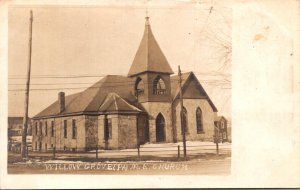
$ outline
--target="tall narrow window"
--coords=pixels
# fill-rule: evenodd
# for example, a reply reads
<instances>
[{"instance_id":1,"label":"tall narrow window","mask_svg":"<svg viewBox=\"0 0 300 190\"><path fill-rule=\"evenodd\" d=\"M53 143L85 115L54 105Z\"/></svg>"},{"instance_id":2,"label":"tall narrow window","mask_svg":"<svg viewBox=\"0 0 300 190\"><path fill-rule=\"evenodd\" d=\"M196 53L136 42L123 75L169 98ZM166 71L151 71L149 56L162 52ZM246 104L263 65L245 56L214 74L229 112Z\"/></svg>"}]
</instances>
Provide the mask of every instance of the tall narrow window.
<instances>
[{"instance_id":1,"label":"tall narrow window","mask_svg":"<svg viewBox=\"0 0 300 190\"><path fill-rule=\"evenodd\" d=\"M64 138L67 138L67 120L64 120Z\"/></svg>"},{"instance_id":2,"label":"tall narrow window","mask_svg":"<svg viewBox=\"0 0 300 190\"><path fill-rule=\"evenodd\" d=\"M104 128L104 138L107 139L111 139L112 137L112 122L111 118L107 118L105 119Z\"/></svg>"},{"instance_id":3,"label":"tall narrow window","mask_svg":"<svg viewBox=\"0 0 300 190\"><path fill-rule=\"evenodd\" d=\"M77 135L77 132L76 121L74 118L72 121L72 138L75 139L76 139Z\"/></svg>"},{"instance_id":4,"label":"tall narrow window","mask_svg":"<svg viewBox=\"0 0 300 190\"><path fill-rule=\"evenodd\" d=\"M39 135L42 135L42 122L40 120L39 125Z\"/></svg>"},{"instance_id":5,"label":"tall narrow window","mask_svg":"<svg viewBox=\"0 0 300 190\"><path fill-rule=\"evenodd\" d=\"M51 137L54 137L54 121L51 121Z\"/></svg>"},{"instance_id":6,"label":"tall narrow window","mask_svg":"<svg viewBox=\"0 0 300 190\"><path fill-rule=\"evenodd\" d=\"M38 135L38 122L35 122L35 134Z\"/></svg>"},{"instance_id":7,"label":"tall narrow window","mask_svg":"<svg viewBox=\"0 0 300 190\"><path fill-rule=\"evenodd\" d=\"M203 125L202 116L202 112L200 108L198 107L196 111L196 121L197 133L203 133Z\"/></svg>"},{"instance_id":8,"label":"tall narrow window","mask_svg":"<svg viewBox=\"0 0 300 190\"><path fill-rule=\"evenodd\" d=\"M160 95L166 94L166 87L165 83L161 77L159 76L157 76L154 81L153 86L153 94Z\"/></svg>"},{"instance_id":9,"label":"tall narrow window","mask_svg":"<svg viewBox=\"0 0 300 190\"><path fill-rule=\"evenodd\" d=\"M47 121L45 121L45 136L49 135L48 134L48 128Z\"/></svg>"},{"instance_id":10,"label":"tall narrow window","mask_svg":"<svg viewBox=\"0 0 300 190\"><path fill-rule=\"evenodd\" d=\"M181 131L183 134L183 126L185 128L185 132L188 133L188 120L187 117L188 119L187 115L188 117L187 113L188 114L186 109L187 108L183 107L182 112L182 122Z\"/></svg>"}]
</instances>

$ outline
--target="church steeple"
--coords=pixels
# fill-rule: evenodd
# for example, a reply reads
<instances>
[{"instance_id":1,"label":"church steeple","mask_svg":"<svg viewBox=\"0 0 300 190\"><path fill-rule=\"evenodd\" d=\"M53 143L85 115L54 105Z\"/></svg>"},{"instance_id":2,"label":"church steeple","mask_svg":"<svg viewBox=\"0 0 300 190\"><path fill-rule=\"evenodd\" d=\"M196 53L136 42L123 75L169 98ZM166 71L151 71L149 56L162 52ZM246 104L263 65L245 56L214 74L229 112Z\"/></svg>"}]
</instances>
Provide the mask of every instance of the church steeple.
<instances>
[{"instance_id":1,"label":"church steeple","mask_svg":"<svg viewBox=\"0 0 300 190\"><path fill-rule=\"evenodd\" d=\"M174 73L171 68L166 58L160 48L156 40L153 35L150 24L148 14L145 18L145 27L143 37L137 51L131 67L128 74L129 77L135 76L142 73L147 72L154 72L166 74L172 74Z\"/></svg>"}]
</instances>

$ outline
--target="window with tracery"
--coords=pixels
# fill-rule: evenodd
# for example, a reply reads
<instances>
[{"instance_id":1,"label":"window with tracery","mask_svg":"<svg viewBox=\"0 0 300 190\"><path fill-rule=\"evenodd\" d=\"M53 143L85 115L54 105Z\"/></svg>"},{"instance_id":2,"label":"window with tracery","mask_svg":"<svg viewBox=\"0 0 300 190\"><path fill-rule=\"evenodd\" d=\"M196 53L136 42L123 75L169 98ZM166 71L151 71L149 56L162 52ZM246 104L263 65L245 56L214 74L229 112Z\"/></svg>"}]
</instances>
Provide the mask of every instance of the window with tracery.
<instances>
[{"instance_id":1,"label":"window with tracery","mask_svg":"<svg viewBox=\"0 0 300 190\"><path fill-rule=\"evenodd\" d=\"M166 92L166 87L165 83L161 77L159 76L157 76L154 81L153 86L153 94L160 95L166 94L167 90Z\"/></svg>"}]
</instances>

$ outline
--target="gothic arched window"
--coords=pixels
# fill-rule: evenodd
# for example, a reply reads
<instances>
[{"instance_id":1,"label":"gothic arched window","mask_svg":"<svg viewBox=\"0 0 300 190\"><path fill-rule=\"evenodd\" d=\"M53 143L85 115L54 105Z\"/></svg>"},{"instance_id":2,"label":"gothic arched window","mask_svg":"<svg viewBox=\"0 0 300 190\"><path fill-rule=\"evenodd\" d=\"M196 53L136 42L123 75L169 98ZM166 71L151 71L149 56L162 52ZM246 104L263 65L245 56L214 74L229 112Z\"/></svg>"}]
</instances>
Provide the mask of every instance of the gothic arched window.
<instances>
[{"instance_id":1,"label":"gothic arched window","mask_svg":"<svg viewBox=\"0 0 300 190\"><path fill-rule=\"evenodd\" d=\"M202 133L203 131L203 126L202 113L201 109L198 107L196 111L196 121L197 133Z\"/></svg>"},{"instance_id":2,"label":"gothic arched window","mask_svg":"<svg viewBox=\"0 0 300 190\"><path fill-rule=\"evenodd\" d=\"M185 132L188 133L188 115L187 111L185 107L183 107L182 112L182 121L181 125L182 123L181 127L181 131L183 134L183 127L185 127Z\"/></svg>"},{"instance_id":3,"label":"gothic arched window","mask_svg":"<svg viewBox=\"0 0 300 190\"><path fill-rule=\"evenodd\" d=\"M160 113L159 113L156 119L156 140L157 142L161 142L165 141L165 120L162 114Z\"/></svg>"},{"instance_id":4,"label":"gothic arched window","mask_svg":"<svg viewBox=\"0 0 300 190\"><path fill-rule=\"evenodd\" d=\"M166 94L166 86L164 81L163 80L160 76L157 76L154 81L153 86L153 94L159 95Z\"/></svg>"},{"instance_id":5,"label":"gothic arched window","mask_svg":"<svg viewBox=\"0 0 300 190\"><path fill-rule=\"evenodd\" d=\"M138 77L135 83L135 95L137 96L143 94L144 94L144 84L141 78L139 77Z\"/></svg>"}]
</instances>

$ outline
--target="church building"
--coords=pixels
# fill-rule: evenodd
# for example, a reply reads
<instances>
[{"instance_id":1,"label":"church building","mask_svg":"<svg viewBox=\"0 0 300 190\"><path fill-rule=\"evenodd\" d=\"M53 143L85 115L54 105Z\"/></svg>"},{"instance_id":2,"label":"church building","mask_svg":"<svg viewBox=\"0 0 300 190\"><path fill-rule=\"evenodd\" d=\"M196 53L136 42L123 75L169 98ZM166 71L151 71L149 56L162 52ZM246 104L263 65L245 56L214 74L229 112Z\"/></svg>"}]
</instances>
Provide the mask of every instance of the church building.
<instances>
[{"instance_id":1,"label":"church building","mask_svg":"<svg viewBox=\"0 0 300 190\"><path fill-rule=\"evenodd\" d=\"M166 143L182 141L182 133L180 115L181 108L179 98L179 78L172 69L153 35L149 22L149 17L146 17L145 27L143 36L127 76L113 75L108 75L84 91L66 96L64 92L58 93L58 100L33 117L32 142L33 150L50 150L55 147L58 150L83 151L94 149L97 147L105 149L114 149L135 148L139 145L146 143ZM182 73L182 88L183 106L183 122L186 127L186 137L187 141L213 141L214 131L214 120L217 115L217 109L193 72Z\"/></svg>"}]
</instances>

